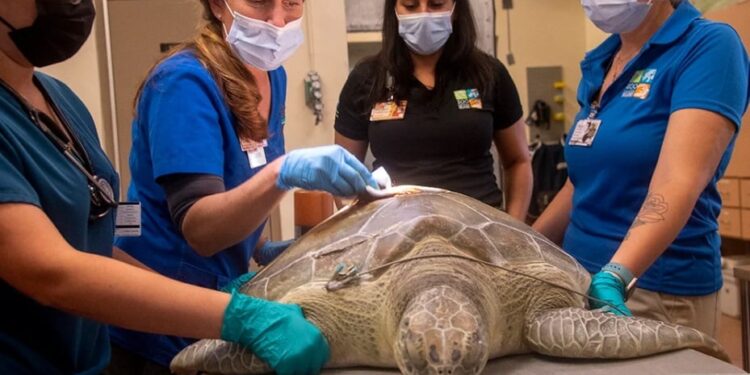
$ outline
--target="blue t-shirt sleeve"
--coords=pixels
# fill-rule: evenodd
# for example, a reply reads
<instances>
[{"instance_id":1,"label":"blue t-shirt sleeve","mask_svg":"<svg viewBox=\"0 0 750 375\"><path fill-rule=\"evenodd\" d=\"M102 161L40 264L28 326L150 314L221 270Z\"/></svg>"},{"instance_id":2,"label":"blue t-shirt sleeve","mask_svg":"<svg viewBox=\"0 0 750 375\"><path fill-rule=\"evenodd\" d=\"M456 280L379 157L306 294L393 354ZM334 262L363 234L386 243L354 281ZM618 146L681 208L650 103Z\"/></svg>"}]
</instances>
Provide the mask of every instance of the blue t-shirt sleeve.
<instances>
[{"instance_id":1,"label":"blue t-shirt sleeve","mask_svg":"<svg viewBox=\"0 0 750 375\"><path fill-rule=\"evenodd\" d=\"M22 163L5 137L0 133L0 203L26 203L40 206L40 200L35 190L26 178L22 172Z\"/></svg>"},{"instance_id":2,"label":"blue t-shirt sleeve","mask_svg":"<svg viewBox=\"0 0 750 375\"><path fill-rule=\"evenodd\" d=\"M733 122L739 130L742 117L747 107L750 93L750 89L748 81L750 73L750 65L747 54L739 37L731 27L723 24L712 24L706 27L706 32L701 34L700 38L686 55L677 73L671 105L671 112L690 108L708 110L722 115Z\"/></svg>"},{"instance_id":3,"label":"blue t-shirt sleeve","mask_svg":"<svg viewBox=\"0 0 750 375\"><path fill-rule=\"evenodd\" d=\"M139 112L147 117L149 146L155 180L165 175L186 173L197 174L209 174L223 177L224 163L223 140L220 122L220 114L224 105L215 83L208 72L197 65L183 63L166 64L158 68L147 82L139 104Z\"/></svg>"}]
</instances>

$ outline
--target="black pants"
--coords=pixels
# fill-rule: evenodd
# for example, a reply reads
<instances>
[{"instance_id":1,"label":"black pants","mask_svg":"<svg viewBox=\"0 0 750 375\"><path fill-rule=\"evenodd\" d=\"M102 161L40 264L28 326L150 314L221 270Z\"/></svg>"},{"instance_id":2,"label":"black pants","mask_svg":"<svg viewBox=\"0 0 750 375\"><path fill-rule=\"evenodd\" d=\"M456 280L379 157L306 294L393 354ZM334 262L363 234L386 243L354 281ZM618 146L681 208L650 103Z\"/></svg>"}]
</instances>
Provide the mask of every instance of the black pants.
<instances>
[{"instance_id":1,"label":"black pants","mask_svg":"<svg viewBox=\"0 0 750 375\"><path fill-rule=\"evenodd\" d=\"M103 373L103 375L170 375L171 373L168 368L126 350L114 344L112 346L112 358L109 366Z\"/></svg>"}]
</instances>

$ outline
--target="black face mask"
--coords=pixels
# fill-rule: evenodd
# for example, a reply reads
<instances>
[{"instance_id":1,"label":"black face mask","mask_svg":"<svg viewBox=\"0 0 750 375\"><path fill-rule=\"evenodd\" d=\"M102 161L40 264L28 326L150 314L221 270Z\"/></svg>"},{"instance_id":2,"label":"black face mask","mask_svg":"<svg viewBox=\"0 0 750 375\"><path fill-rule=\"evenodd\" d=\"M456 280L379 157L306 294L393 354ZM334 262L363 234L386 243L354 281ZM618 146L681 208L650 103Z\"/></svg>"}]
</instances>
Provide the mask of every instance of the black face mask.
<instances>
[{"instance_id":1,"label":"black face mask","mask_svg":"<svg viewBox=\"0 0 750 375\"><path fill-rule=\"evenodd\" d=\"M0 16L0 21L11 29L9 35L17 47L30 63L37 67L42 67L63 61L73 56L82 46L90 34L95 16L93 0L36 0L37 12L38 16L31 26L17 29Z\"/></svg>"}]
</instances>

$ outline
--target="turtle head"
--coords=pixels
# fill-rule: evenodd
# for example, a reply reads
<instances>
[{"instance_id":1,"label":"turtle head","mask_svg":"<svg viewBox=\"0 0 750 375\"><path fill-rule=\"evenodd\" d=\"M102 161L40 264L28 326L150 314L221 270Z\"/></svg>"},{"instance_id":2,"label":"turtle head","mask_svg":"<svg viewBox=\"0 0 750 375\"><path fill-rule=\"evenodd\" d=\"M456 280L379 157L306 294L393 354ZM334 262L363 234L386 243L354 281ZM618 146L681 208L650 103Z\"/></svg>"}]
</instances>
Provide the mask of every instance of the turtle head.
<instances>
[{"instance_id":1,"label":"turtle head","mask_svg":"<svg viewBox=\"0 0 750 375\"><path fill-rule=\"evenodd\" d=\"M395 345L395 357L401 372L405 374L434 375L450 375L479 374L486 364L488 356L488 348L486 324L475 304L464 294L449 286L443 285L429 288L420 292L408 303L399 323L397 339Z\"/></svg>"}]
</instances>

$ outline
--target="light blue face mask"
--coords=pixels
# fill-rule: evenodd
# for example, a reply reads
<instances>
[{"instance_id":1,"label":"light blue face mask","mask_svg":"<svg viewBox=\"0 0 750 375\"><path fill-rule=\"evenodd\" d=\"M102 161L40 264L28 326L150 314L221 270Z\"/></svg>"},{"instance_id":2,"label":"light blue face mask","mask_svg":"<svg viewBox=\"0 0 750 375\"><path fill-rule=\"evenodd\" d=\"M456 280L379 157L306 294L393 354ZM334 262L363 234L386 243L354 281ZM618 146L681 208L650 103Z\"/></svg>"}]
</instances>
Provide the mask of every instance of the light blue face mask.
<instances>
[{"instance_id":1,"label":"light blue face mask","mask_svg":"<svg viewBox=\"0 0 750 375\"><path fill-rule=\"evenodd\" d=\"M626 33L635 30L645 19L651 7L652 1L644 2L640 2L636 0L580 0L588 18L600 29L605 32L615 34Z\"/></svg>"},{"instance_id":2,"label":"light blue face mask","mask_svg":"<svg viewBox=\"0 0 750 375\"><path fill-rule=\"evenodd\" d=\"M429 55L433 54L442 48L449 38L453 31L452 22L453 8L451 11L435 13L422 13L406 15L402 15L396 14L399 22L399 34L404 40L408 47L414 52L420 55Z\"/></svg>"}]
</instances>

